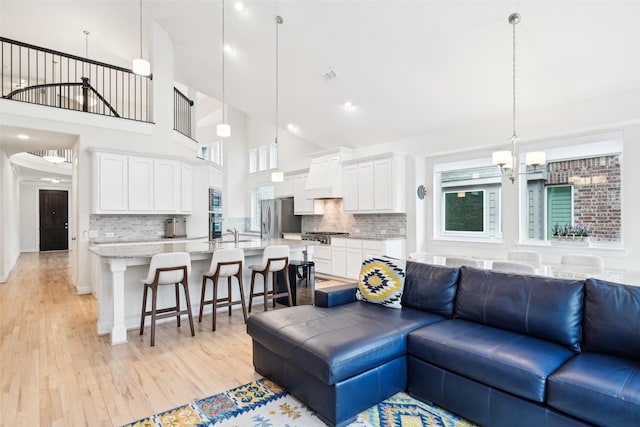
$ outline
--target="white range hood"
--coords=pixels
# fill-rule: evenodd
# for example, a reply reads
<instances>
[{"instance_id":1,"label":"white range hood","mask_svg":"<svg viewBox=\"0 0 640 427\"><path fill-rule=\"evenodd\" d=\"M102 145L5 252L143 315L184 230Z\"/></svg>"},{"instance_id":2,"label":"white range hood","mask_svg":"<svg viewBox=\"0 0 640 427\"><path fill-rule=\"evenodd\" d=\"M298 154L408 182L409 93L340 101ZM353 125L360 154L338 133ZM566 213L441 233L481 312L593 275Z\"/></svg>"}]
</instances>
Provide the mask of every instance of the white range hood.
<instances>
[{"instance_id":1,"label":"white range hood","mask_svg":"<svg viewBox=\"0 0 640 427\"><path fill-rule=\"evenodd\" d=\"M322 155L318 157L314 157L311 163L304 189L306 197L315 199L336 198L343 198L342 169L342 161L351 158L352 150L341 147L339 149L321 153Z\"/></svg>"}]
</instances>

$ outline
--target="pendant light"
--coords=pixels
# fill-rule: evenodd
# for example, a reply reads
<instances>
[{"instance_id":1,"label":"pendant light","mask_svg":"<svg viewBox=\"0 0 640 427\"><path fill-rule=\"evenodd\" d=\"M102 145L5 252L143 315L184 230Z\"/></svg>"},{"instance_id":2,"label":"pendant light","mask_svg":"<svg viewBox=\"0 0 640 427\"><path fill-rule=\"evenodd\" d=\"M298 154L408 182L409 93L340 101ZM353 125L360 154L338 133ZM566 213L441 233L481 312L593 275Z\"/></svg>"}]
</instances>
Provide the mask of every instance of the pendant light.
<instances>
[{"instance_id":1,"label":"pendant light","mask_svg":"<svg viewBox=\"0 0 640 427\"><path fill-rule=\"evenodd\" d=\"M140 30L140 57L133 60L132 70L136 74L142 76L148 76L151 74L150 63L143 58L142 51L142 41L143 37L142 26L143 21L142 14L142 0L139 0L139 8Z\"/></svg>"},{"instance_id":2,"label":"pendant light","mask_svg":"<svg viewBox=\"0 0 640 427\"><path fill-rule=\"evenodd\" d=\"M231 133L230 125L226 123L225 116L226 105L225 102L225 49L224 51L225 43L225 0L222 0L222 105L222 123L219 123L216 128L216 132L217 136L222 137L229 137Z\"/></svg>"},{"instance_id":3,"label":"pendant light","mask_svg":"<svg viewBox=\"0 0 640 427\"><path fill-rule=\"evenodd\" d=\"M276 18L276 22L275 65L275 138L276 150L278 146L278 124L279 102L279 25L283 24L283 19L279 14ZM284 177L283 172L278 171L274 171L271 175L271 182L284 182Z\"/></svg>"},{"instance_id":4,"label":"pendant light","mask_svg":"<svg viewBox=\"0 0 640 427\"><path fill-rule=\"evenodd\" d=\"M517 24L521 21L521 15L518 13L514 13L508 16L508 21L512 26L512 38L513 42L512 57L512 125L511 150L496 151L492 155L492 163L500 167L501 172L514 183L518 172L517 144L518 140L516 129L516 33L515 29ZM546 152L531 152L526 154L526 164L533 167L535 173L537 167L545 164L546 160Z\"/></svg>"}]
</instances>

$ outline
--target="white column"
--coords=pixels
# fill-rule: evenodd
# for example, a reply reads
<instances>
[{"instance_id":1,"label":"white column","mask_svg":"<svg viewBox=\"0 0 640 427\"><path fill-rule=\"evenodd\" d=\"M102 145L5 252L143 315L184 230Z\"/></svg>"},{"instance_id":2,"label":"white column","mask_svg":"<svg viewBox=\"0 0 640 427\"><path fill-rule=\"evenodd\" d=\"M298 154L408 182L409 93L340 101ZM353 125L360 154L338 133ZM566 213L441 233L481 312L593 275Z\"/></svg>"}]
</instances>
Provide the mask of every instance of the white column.
<instances>
[{"instance_id":1,"label":"white column","mask_svg":"<svg viewBox=\"0 0 640 427\"><path fill-rule=\"evenodd\" d=\"M127 342L127 331L125 325L124 300L124 273L126 269L126 263L124 259L112 259L109 260L110 270L112 274L113 298L113 328L111 332L111 344L113 345Z\"/></svg>"}]
</instances>

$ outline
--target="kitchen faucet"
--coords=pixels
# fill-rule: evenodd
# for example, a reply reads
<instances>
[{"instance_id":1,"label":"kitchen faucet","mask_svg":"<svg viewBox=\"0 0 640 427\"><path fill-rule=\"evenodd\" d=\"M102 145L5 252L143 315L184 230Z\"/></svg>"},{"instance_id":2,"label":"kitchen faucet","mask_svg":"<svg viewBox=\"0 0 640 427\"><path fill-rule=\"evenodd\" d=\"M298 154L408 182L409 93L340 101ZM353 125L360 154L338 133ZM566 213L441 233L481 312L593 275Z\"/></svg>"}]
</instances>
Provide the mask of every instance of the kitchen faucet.
<instances>
[{"instance_id":1,"label":"kitchen faucet","mask_svg":"<svg viewBox=\"0 0 640 427\"><path fill-rule=\"evenodd\" d=\"M227 232L229 232L233 234L234 236L234 241L237 245L239 242L239 233L236 227L234 227L232 231L232 229L227 229Z\"/></svg>"}]
</instances>

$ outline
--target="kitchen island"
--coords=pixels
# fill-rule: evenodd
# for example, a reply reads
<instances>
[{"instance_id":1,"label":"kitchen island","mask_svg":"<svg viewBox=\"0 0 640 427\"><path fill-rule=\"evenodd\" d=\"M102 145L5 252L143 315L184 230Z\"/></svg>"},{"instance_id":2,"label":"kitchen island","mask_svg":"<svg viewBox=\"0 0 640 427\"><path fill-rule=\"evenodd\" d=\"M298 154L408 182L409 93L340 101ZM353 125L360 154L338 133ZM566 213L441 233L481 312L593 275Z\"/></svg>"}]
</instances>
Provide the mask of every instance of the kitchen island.
<instances>
[{"instance_id":1,"label":"kitchen island","mask_svg":"<svg viewBox=\"0 0 640 427\"><path fill-rule=\"evenodd\" d=\"M188 252L191 256L192 269L188 280L193 313L197 313L199 309L201 287L203 273L208 271L212 255L216 250L226 248L239 248L244 250L245 258L243 281L246 296L249 295L251 272L247 266L261 263L264 248L273 245L286 245L290 247L290 259L303 259L303 251L311 251L315 242L283 239L249 239L236 242L183 241L179 242L168 241L148 243L125 243L95 244L89 248L94 255L92 269L92 292L97 300L97 333L101 335L110 333L112 345L127 342L127 329L139 328L143 286L141 282L147 275L151 258L155 254L171 252ZM161 287L158 294L158 307L173 305L175 296L173 287ZM226 286L220 286L220 297L226 297ZM208 285L207 299L211 298L212 286ZM206 306L209 312L213 308ZM235 286L233 292L238 291ZM256 299L255 303L260 304Z\"/></svg>"}]
</instances>

